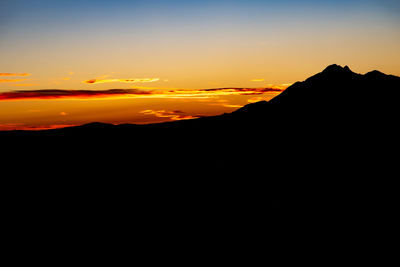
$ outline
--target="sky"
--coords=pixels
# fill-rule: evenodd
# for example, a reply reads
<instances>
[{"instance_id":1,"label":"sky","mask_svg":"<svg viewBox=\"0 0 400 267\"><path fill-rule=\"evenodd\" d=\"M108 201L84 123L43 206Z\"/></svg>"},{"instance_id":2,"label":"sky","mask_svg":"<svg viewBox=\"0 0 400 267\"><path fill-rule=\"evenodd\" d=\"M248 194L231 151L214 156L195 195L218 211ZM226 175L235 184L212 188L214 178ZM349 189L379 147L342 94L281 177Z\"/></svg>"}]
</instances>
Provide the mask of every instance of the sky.
<instances>
[{"instance_id":1,"label":"sky","mask_svg":"<svg viewBox=\"0 0 400 267\"><path fill-rule=\"evenodd\" d=\"M94 120L112 123L146 123L190 118L230 112L247 103L264 99L268 100L289 85L321 71L329 64L349 65L354 72L363 73L376 69L386 73L400 76L400 0L337 0L333 1L297 0L205 0L201 1L121 0L108 1L104 0L0 0L0 95L0 129L47 128L86 123ZM82 90L80 94L64 97L46 97L4 97L4 93L19 91L37 91L46 89L69 90ZM125 89L120 94L109 89ZM81 93L85 90L95 91L89 95Z\"/></svg>"}]
</instances>

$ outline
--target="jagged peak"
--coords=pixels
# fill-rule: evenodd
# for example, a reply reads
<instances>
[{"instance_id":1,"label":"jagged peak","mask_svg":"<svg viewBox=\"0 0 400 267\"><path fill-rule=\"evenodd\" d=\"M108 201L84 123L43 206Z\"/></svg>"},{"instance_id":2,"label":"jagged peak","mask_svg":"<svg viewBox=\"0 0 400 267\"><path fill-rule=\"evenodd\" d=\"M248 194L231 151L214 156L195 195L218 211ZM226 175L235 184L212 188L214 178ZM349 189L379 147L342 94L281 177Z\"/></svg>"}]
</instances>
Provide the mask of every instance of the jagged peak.
<instances>
[{"instance_id":1,"label":"jagged peak","mask_svg":"<svg viewBox=\"0 0 400 267\"><path fill-rule=\"evenodd\" d=\"M339 72L337 71L346 72L352 72L350 68L347 65L343 67L339 65L335 64L332 64L325 68L326 69L322 72L324 73Z\"/></svg>"}]
</instances>

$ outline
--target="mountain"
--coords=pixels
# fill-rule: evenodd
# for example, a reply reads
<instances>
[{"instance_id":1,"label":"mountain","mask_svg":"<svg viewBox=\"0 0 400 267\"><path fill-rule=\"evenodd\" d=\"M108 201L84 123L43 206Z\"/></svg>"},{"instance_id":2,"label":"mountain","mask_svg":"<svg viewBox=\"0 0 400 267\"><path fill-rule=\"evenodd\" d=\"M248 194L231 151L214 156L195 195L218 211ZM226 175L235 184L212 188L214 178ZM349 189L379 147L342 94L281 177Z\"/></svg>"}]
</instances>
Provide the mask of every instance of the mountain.
<instances>
[{"instance_id":1,"label":"mountain","mask_svg":"<svg viewBox=\"0 0 400 267\"><path fill-rule=\"evenodd\" d=\"M114 126L110 124L98 123L93 123L81 126L61 129L30 132L19 131L13 132L1 132L3 136L23 135L52 136L84 135L88 132L102 130L118 131L122 129L126 131L135 130L134 135L141 131L164 130L168 129L175 130L189 130L193 128L200 131L202 127L212 126L218 129L236 127L238 123L253 122L255 118L261 124L263 120L271 119L271 113L278 117L285 116L285 120L291 117L305 116L305 122L309 122L321 116L328 116L332 119L348 120L345 116L352 116L359 112L379 114L392 108L396 110L399 91L400 77L384 74L376 70L363 75L352 72L348 66L342 67L334 64L329 66L321 72L301 82L296 83L268 102L264 101L247 105L232 113L213 117L163 123L146 125L135 125L127 124ZM390 117L394 114L386 114L385 117ZM207 128L206 132L213 130ZM253 125L257 127L264 125Z\"/></svg>"},{"instance_id":2,"label":"mountain","mask_svg":"<svg viewBox=\"0 0 400 267\"><path fill-rule=\"evenodd\" d=\"M105 196L118 199L118 204L126 207L133 193L145 198L152 196L154 201L162 197L166 203L187 209L189 204L196 209L204 205L216 213L216 206L230 212L239 209L251 216L258 216L255 212L266 207L268 201L278 201L282 207L294 210L346 210L379 208L381 204L391 208L395 198L392 173L396 166L395 156L398 146L397 120L400 78L375 71L363 75L352 72L348 66L331 65L321 72L301 82L295 83L269 102L263 101L247 105L230 114L182 121L145 125L115 125L96 123L70 128L30 132L25 131L1 132L0 138L7 141L7 147L2 150L11 162L17 172L26 172L26 177L39 172L43 177L55 175L51 182L56 184L62 195L68 191L77 192L84 188L83 193L75 193L82 202L89 196L103 201ZM39 186L46 187L49 180ZM69 179L61 178L61 174Z\"/></svg>"}]
</instances>

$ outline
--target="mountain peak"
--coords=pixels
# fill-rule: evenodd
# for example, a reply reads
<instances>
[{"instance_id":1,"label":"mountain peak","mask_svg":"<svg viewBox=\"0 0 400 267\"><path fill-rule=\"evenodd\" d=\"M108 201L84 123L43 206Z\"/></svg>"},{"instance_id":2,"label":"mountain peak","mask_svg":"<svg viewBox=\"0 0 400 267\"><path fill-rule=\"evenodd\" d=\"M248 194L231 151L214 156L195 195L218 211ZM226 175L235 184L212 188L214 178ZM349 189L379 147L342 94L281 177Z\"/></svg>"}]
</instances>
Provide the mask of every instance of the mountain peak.
<instances>
[{"instance_id":1,"label":"mountain peak","mask_svg":"<svg viewBox=\"0 0 400 267\"><path fill-rule=\"evenodd\" d=\"M326 69L322 72L324 73L341 72L352 72L350 68L347 65L344 67L341 66L336 64L333 64L329 66L325 68Z\"/></svg>"},{"instance_id":2,"label":"mountain peak","mask_svg":"<svg viewBox=\"0 0 400 267\"><path fill-rule=\"evenodd\" d=\"M385 76L385 74L377 70L374 70L365 74L368 76L376 76L374 77L381 76Z\"/></svg>"}]
</instances>

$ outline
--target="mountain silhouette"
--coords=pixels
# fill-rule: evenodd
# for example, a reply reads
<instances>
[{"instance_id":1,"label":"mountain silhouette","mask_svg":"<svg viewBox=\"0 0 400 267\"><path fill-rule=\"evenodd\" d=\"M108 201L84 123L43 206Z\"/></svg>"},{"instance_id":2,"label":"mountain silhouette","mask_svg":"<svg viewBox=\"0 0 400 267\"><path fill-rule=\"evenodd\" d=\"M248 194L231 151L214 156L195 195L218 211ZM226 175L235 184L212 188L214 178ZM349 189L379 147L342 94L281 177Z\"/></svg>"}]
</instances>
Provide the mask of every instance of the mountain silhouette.
<instances>
[{"instance_id":1,"label":"mountain silhouette","mask_svg":"<svg viewBox=\"0 0 400 267\"><path fill-rule=\"evenodd\" d=\"M80 126L40 131L16 131L0 132L0 138L10 146L7 156L20 172L26 171L26 178L36 171L45 176L50 174L67 176L51 179L61 195L73 191L81 203L90 198L118 203L121 209L132 202L132 195L139 196L160 207L171 206L197 210L204 207L215 214L219 212L233 213L238 211L257 218L260 209L264 211L271 201L283 209L304 213L308 210L341 211L351 212L370 209L381 210L392 209L397 195L393 190L393 172L396 166L395 157L398 141L397 121L400 78L374 71L362 75L353 72L346 66L331 65L321 72L301 82L297 82L271 100L249 104L229 114L195 119L146 125L93 123ZM49 179L45 182L31 185L36 188L48 187Z\"/></svg>"},{"instance_id":2,"label":"mountain silhouette","mask_svg":"<svg viewBox=\"0 0 400 267\"><path fill-rule=\"evenodd\" d=\"M308 115L302 118L304 123L309 123L324 116L328 119L340 120L344 123L357 114L362 115L359 119L371 119L364 115L373 113L377 115L391 109L395 112L399 88L400 77L384 74L376 70L363 75L352 72L348 66L343 67L334 64L329 66L321 72L301 82L297 82L268 102L262 101L246 105L230 114L225 114L218 116L203 118L146 125L134 125L130 124L116 125L101 123L92 123L84 125L60 129L37 131L16 131L0 132L4 136L10 137L15 136L76 136L90 134L94 131L100 130L97 134L102 135L101 130L114 132L124 135L120 130L135 134L142 132L148 134L153 130L189 131L193 129L208 132L214 129L201 129L209 126L222 131L225 127L242 129L240 123L259 122L260 125L251 125L257 127L269 127L273 129L273 125L268 126L262 125L263 121L279 121L282 116L285 120ZM386 120L391 118L394 114L388 113L382 119ZM332 121L325 122L321 121L319 123L327 124Z\"/></svg>"}]
</instances>

